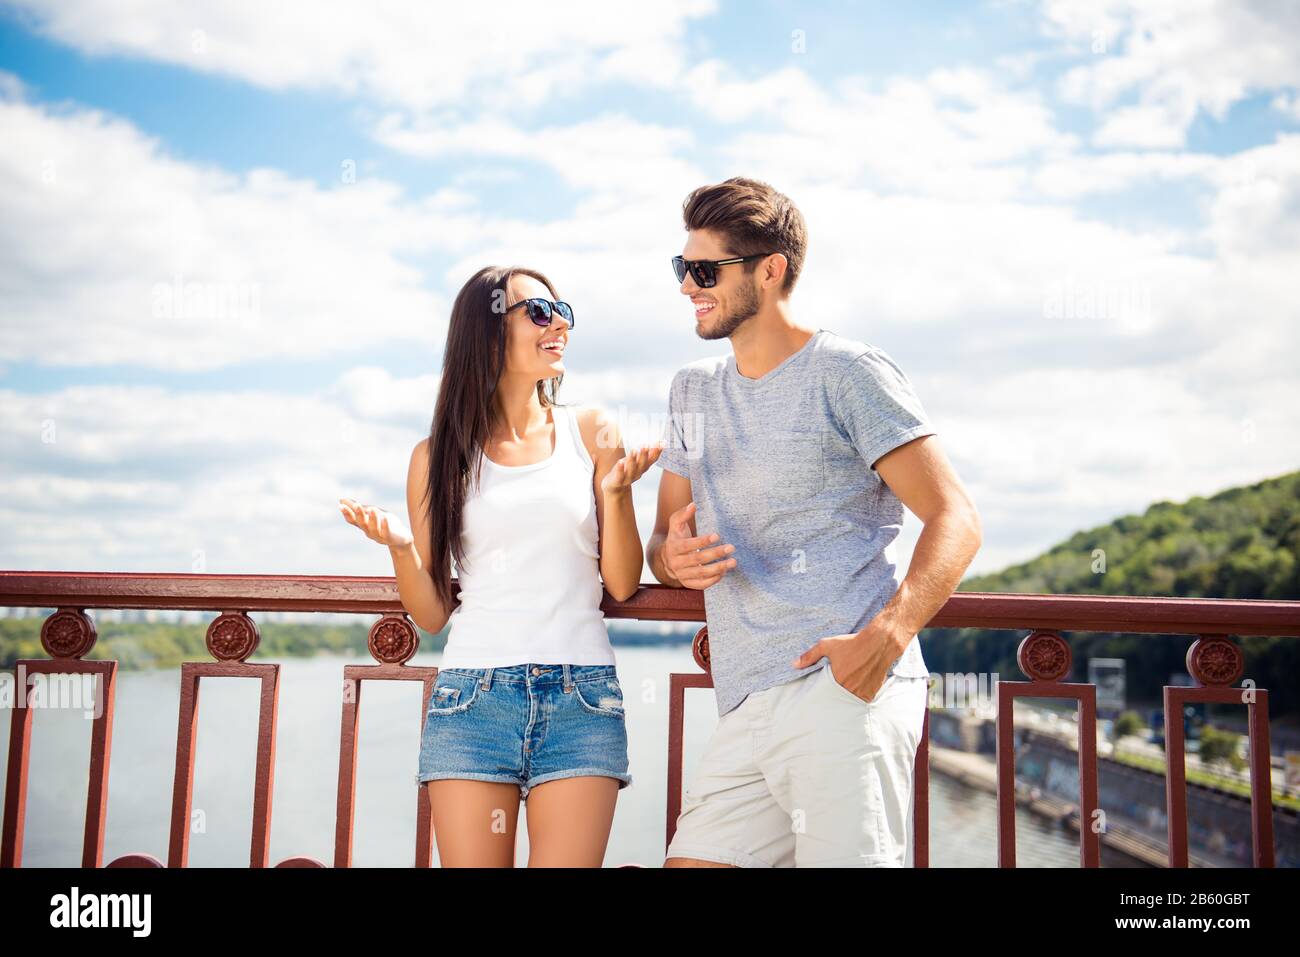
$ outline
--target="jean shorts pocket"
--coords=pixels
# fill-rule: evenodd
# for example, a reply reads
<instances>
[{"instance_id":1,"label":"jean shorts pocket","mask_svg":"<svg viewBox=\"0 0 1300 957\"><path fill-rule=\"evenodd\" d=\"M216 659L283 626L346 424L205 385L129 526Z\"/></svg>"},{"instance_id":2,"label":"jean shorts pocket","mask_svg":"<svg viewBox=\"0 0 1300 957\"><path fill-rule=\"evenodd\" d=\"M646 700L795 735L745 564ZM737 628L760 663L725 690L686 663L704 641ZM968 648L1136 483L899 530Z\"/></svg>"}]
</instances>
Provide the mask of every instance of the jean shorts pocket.
<instances>
[{"instance_id":1,"label":"jean shorts pocket","mask_svg":"<svg viewBox=\"0 0 1300 957\"><path fill-rule=\"evenodd\" d=\"M480 679L472 675L451 671L440 671L435 680L428 711L429 715L444 715L460 713L468 710L478 695Z\"/></svg>"},{"instance_id":2,"label":"jean shorts pocket","mask_svg":"<svg viewBox=\"0 0 1300 957\"><path fill-rule=\"evenodd\" d=\"M612 678L577 682L573 686L576 699L586 711L612 717L621 718L625 715L621 687L617 679Z\"/></svg>"}]
</instances>

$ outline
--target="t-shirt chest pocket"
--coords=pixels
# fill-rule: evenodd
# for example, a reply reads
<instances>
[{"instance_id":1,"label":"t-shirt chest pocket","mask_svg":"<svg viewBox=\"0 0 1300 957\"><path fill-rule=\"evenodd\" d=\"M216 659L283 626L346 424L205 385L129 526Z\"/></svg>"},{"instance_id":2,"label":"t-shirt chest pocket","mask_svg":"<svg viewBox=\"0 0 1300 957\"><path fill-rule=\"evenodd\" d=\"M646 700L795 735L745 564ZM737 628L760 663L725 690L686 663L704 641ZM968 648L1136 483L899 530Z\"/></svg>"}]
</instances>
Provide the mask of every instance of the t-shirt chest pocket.
<instances>
[{"instance_id":1,"label":"t-shirt chest pocket","mask_svg":"<svg viewBox=\"0 0 1300 957\"><path fill-rule=\"evenodd\" d=\"M825 479L822 430L802 429L779 429L765 434L756 474L761 483L759 494L771 507L797 507L805 504L823 490Z\"/></svg>"}]
</instances>

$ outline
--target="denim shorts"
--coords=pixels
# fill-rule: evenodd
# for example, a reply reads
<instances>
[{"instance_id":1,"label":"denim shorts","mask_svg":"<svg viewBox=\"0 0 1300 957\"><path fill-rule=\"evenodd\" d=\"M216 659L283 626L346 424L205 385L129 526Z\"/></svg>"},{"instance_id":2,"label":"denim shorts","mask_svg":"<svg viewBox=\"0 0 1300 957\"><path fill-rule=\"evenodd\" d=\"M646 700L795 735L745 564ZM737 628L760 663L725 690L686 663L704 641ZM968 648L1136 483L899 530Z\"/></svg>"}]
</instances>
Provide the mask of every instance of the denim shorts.
<instances>
[{"instance_id":1,"label":"denim shorts","mask_svg":"<svg viewBox=\"0 0 1300 957\"><path fill-rule=\"evenodd\" d=\"M526 664L495 668L454 668L439 670L424 721L416 782L444 779L464 779L517 784L525 800L531 788L546 781L579 776L606 776L618 779L620 790L631 784L623 698L614 665Z\"/></svg>"}]
</instances>

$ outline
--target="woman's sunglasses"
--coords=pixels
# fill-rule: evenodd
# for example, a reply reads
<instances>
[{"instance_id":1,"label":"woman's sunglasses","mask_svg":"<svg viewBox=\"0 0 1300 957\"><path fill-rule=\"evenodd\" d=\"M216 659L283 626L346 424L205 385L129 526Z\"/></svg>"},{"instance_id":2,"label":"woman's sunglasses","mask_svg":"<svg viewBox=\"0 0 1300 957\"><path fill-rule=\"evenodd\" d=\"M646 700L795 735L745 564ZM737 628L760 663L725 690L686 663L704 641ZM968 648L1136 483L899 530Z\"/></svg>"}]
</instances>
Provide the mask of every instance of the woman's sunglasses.
<instances>
[{"instance_id":1,"label":"woman's sunglasses","mask_svg":"<svg viewBox=\"0 0 1300 957\"><path fill-rule=\"evenodd\" d=\"M672 260L675 274L679 283L684 282L688 270L698 286L705 288L715 286L717 279L717 267L723 265L747 262L763 258L773 253L765 253L714 261L704 260L686 260L681 256L675 256Z\"/></svg>"},{"instance_id":2,"label":"woman's sunglasses","mask_svg":"<svg viewBox=\"0 0 1300 957\"><path fill-rule=\"evenodd\" d=\"M566 320L571 329L574 325L574 317L572 308L568 303L561 301L553 302L540 298L528 298L508 307L505 314L520 306L526 307L528 318L537 326L546 327L551 324L553 312L558 312L561 317Z\"/></svg>"}]
</instances>

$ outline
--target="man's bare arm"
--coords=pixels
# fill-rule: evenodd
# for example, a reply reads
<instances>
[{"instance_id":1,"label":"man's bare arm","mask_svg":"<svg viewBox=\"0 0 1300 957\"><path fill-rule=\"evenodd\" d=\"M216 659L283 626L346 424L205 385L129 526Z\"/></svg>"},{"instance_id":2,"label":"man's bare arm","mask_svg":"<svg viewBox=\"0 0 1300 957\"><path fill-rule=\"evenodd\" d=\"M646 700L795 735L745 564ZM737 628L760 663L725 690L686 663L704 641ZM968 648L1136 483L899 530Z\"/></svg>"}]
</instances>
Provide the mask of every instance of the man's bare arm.
<instances>
[{"instance_id":1,"label":"man's bare arm","mask_svg":"<svg viewBox=\"0 0 1300 957\"><path fill-rule=\"evenodd\" d=\"M949 461L936 435L927 435L911 441L887 453L875 462L876 471L898 498L923 524L906 574L896 592L876 617L890 624L898 640L900 653L912 636L923 629L950 597L982 544L982 525L974 502Z\"/></svg>"}]
</instances>

